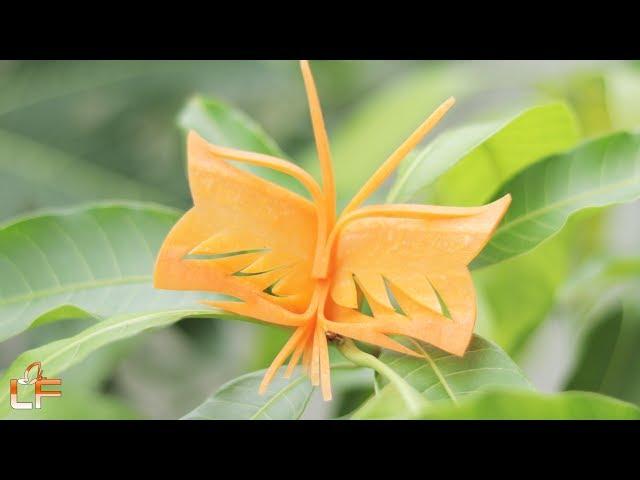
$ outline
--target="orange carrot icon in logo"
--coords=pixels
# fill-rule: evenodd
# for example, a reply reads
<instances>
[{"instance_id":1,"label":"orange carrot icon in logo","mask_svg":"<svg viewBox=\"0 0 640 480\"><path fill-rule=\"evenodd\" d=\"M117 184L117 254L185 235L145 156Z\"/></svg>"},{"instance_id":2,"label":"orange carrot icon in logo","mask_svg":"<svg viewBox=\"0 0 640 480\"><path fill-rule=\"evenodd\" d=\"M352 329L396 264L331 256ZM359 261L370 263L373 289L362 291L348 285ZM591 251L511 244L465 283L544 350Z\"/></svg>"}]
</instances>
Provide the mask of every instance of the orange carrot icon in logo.
<instances>
[{"instance_id":1,"label":"orange carrot icon in logo","mask_svg":"<svg viewBox=\"0 0 640 480\"><path fill-rule=\"evenodd\" d=\"M470 341L476 316L476 298L468 265L485 246L511 203L509 195L483 207L465 208L402 204L361 206L455 104L452 97L439 106L380 167L353 198L340 215L336 216L336 196L330 148L314 80L308 62L301 63L322 177L321 185L308 173L291 162L271 156L212 145L192 131L188 138L188 174L194 205L172 229L161 248L156 265L154 281L156 288L218 292L238 300L205 302L229 312L294 329L291 336L266 373L259 390L263 393L281 365L290 357L287 376L301 360L313 384L321 386L324 399L331 399L328 338L346 337L410 355L421 355L391 337L399 335L427 342L455 355L463 355ZM272 169L292 176L309 191L310 200L233 165L243 163ZM371 314L362 313L363 298L371 310Z\"/></svg>"},{"instance_id":2,"label":"orange carrot icon in logo","mask_svg":"<svg viewBox=\"0 0 640 480\"><path fill-rule=\"evenodd\" d=\"M35 408L38 409L42 408L42 397L58 397L62 396L62 391L44 390L41 387L51 385L62 385L62 379L49 379L43 376L42 371L41 362L32 362L25 370L23 378L10 380L10 397L11 407L18 410L25 409L34 409L33 402L22 402L18 401L18 385L34 385L35 403ZM37 366L37 374L34 378L30 379L30 371Z\"/></svg>"}]
</instances>

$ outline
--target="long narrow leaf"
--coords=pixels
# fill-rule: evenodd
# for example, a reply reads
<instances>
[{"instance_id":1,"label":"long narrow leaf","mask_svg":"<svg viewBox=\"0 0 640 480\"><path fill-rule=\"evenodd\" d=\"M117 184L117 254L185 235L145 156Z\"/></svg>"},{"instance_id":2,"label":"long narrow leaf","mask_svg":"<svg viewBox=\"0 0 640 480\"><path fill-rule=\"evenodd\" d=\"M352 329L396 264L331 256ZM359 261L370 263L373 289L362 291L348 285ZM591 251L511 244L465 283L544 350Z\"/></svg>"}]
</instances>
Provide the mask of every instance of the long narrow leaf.
<instances>
[{"instance_id":1,"label":"long narrow leaf","mask_svg":"<svg viewBox=\"0 0 640 480\"><path fill-rule=\"evenodd\" d=\"M601 207L635 200L640 197L640 134L618 133L582 144L579 148L564 154L551 156L527 168L501 187L499 195L511 193L513 202L503 221L489 244L472 264L473 268L480 268L527 252L554 235L564 226L570 215L580 210L592 207Z\"/></svg>"}]
</instances>

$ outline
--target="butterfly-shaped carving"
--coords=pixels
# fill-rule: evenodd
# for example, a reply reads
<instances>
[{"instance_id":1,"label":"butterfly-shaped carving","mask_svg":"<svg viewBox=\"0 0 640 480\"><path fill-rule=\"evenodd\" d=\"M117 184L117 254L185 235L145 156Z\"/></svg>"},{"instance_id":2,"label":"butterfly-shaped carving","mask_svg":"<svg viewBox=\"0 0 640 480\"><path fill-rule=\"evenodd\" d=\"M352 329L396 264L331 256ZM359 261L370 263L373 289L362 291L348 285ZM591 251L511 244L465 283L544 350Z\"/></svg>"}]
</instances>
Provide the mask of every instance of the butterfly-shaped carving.
<instances>
[{"instance_id":1,"label":"butterfly-shaped carving","mask_svg":"<svg viewBox=\"0 0 640 480\"><path fill-rule=\"evenodd\" d=\"M361 206L454 104L453 98L446 101L386 160L336 219L336 198L330 149L317 93L308 62L301 62L322 176L322 187L303 169L280 158L211 145L193 131L188 136L188 175L194 205L172 229L159 252L154 279L156 288L218 292L234 299L208 302L211 306L251 318L294 329L292 335L269 367L259 390L264 391L280 366L289 358L288 376L301 360L313 384L321 386L324 398L331 399L329 356L327 338L347 337L410 355L420 355L392 338L397 335L421 340L456 355L463 355L471 338L476 315L476 299L468 264L484 247L511 203L509 195L483 207L467 208L415 205L387 205ZM237 167L239 162L278 170L298 180L309 192L310 200ZM366 300L371 312L363 313L361 306Z\"/></svg>"}]
</instances>

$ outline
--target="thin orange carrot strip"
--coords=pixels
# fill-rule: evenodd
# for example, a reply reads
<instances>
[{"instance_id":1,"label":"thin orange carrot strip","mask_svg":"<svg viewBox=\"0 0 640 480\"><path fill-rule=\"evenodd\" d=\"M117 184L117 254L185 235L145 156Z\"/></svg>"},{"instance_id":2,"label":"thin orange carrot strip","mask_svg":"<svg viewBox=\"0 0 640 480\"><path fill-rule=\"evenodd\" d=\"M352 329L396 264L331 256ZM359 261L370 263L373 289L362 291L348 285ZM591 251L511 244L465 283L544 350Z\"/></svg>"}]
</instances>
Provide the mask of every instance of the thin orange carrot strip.
<instances>
[{"instance_id":1,"label":"thin orange carrot strip","mask_svg":"<svg viewBox=\"0 0 640 480\"><path fill-rule=\"evenodd\" d=\"M267 370L259 387L259 394L261 395L265 393L268 386L270 384L278 370L283 364L289 356L297 343L304 332L304 328L298 328L283 347Z\"/></svg>"},{"instance_id":2,"label":"thin orange carrot strip","mask_svg":"<svg viewBox=\"0 0 640 480\"><path fill-rule=\"evenodd\" d=\"M318 386L320 382L320 364L319 351L318 328L316 324L314 327L313 341L311 357L310 364L310 379L313 386Z\"/></svg>"},{"instance_id":3,"label":"thin orange carrot strip","mask_svg":"<svg viewBox=\"0 0 640 480\"><path fill-rule=\"evenodd\" d=\"M285 378L290 378L293 373L295 368L299 362L302 355L304 353L311 330L308 325L304 326L305 331L302 337L298 342L296 347L291 357L288 365L284 375Z\"/></svg>"},{"instance_id":4,"label":"thin orange carrot strip","mask_svg":"<svg viewBox=\"0 0 640 480\"><path fill-rule=\"evenodd\" d=\"M384 348L408 355L421 357L421 355L393 340L384 334L378 332L365 323L358 324L337 322L329 321L324 321L327 330L338 334L347 337Z\"/></svg>"},{"instance_id":5,"label":"thin orange carrot strip","mask_svg":"<svg viewBox=\"0 0 640 480\"><path fill-rule=\"evenodd\" d=\"M313 335L309 335L307 338L302 358L302 364L304 368L307 375L310 379L311 374L310 367L311 358L312 354L313 340Z\"/></svg>"},{"instance_id":6,"label":"thin orange carrot strip","mask_svg":"<svg viewBox=\"0 0 640 480\"><path fill-rule=\"evenodd\" d=\"M383 164L370 178L342 212L342 216L356 208L366 200L388 177L397 167L401 161L405 158L440 121L451 107L455 104L455 99L452 97L448 99L435 110Z\"/></svg>"},{"instance_id":7,"label":"thin orange carrot strip","mask_svg":"<svg viewBox=\"0 0 640 480\"><path fill-rule=\"evenodd\" d=\"M209 151L223 158L240 162L269 168L286 174L291 176L300 182L310 193L316 202L322 201L323 197L321 189L311 175L297 165L279 158L264 154L252 152L248 152L235 149L208 144ZM197 135L193 130L189 135Z\"/></svg>"},{"instance_id":8,"label":"thin orange carrot strip","mask_svg":"<svg viewBox=\"0 0 640 480\"><path fill-rule=\"evenodd\" d=\"M304 60L300 63L308 101L318 156L320 162L322 175L323 191L325 196L328 227L329 229L335 221L336 199L334 174L328 137L326 130L322 111L314 79L308 61Z\"/></svg>"},{"instance_id":9,"label":"thin orange carrot strip","mask_svg":"<svg viewBox=\"0 0 640 480\"><path fill-rule=\"evenodd\" d=\"M322 326L319 321L317 327L319 334L318 334L320 365L320 382L322 394L325 401L329 401L332 399L330 369L330 363L328 345L325 333Z\"/></svg>"},{"instance_id":10,"label":"thin orange carrot strip","mask_svg":"<svg viewBox=\"0 0 640 480\"><path fill-rule=\"evenodd\" d=\"M239 315L248 317L279 325L297 327L303 325L305 321L303 316L291 312L285 309L276 306L256 296L252 298L246 298L252 302L239 301L241 302L229 301L215 301L203 300L201 303Z\"/></svg>"},{"instance_id":11,"label":"thin orange carrot strip","mask_svg":"<svg viewBox=\"0 0 640 480\"><path fill-rule=\"evenodd\" d=\"M308 100L318 157L321 165L323 188L323 201L316 200L316 205L318 212L318 241L316 247L315 263L320 257L329 232L335 222L335 215L336 205L334 176L328 137L314 79L308 61L301 61L300 64Z\"/></svg>"}]
</instances>

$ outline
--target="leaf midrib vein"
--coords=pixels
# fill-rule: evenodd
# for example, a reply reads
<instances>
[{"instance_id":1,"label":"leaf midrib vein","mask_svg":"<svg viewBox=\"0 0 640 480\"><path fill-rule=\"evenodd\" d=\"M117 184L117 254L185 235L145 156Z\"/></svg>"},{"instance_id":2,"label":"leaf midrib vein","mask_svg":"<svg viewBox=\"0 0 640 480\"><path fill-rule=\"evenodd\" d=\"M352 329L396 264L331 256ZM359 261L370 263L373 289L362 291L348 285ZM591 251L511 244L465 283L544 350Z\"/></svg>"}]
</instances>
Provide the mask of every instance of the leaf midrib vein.
<instances>
[{"instance_id":1,"label":"leaf midrib vein","mask_svg":"<svg viewBox=\"0 0 640 480\"><path fill-rule=\"evenodd\" d=\"M537 210L533 210L505 225L496 232L496 234L507 231L523 222L530 220L561 207L570 205L579 200L617 189L624 186L631 185L638 181L638 177L635 176L626 180L587 191L577 195L567 197L557 202L548 205Z\"/></svg>"},{"instance_id":2,"label":"leaf midrib vein","mask_svg":"<svg viewBox=\"0 0 640 480\"><path fill-rule=\"evenodd\" d=\"M457 399L448 383L446 379L435 362L418 341L411 340L424 356L424 357L429 363L432 369L436 375L440 383L443 387L448 395L455 404L458 404Z\"/></svg>"},{"instance_id":3,"label":"leaf midrib vein","mask_svg":"<svg viewBox=\"0 0 640 480\"><path fill-rule=\"evenodd\" d=\"M259 415L263 414L267 408L283 395L286 397L286 393L291 390L298 385L301 381L305 379L305 376L301 376L296 379L290 382L282 389L274 394L255 414L250 417L251 420L255 420Z\"/></svg>"},{"instance_id":4,"label":"leaf midrib vein","mask_svg":"<svg viewBox=\"0 0 640 480\"><path fill-rule=\"evenodd\" d=\"M150 282L152 278L151 275L139 275L116 278L112 278L101 280L93 280L85 282L70 283L58 287L36 291L26 294L10 297L0 300L0 307L23 302L31 301L37 299L71 292L72 293L97 288L138 283L143 283Z\"/></svg>"}]
</instances>

